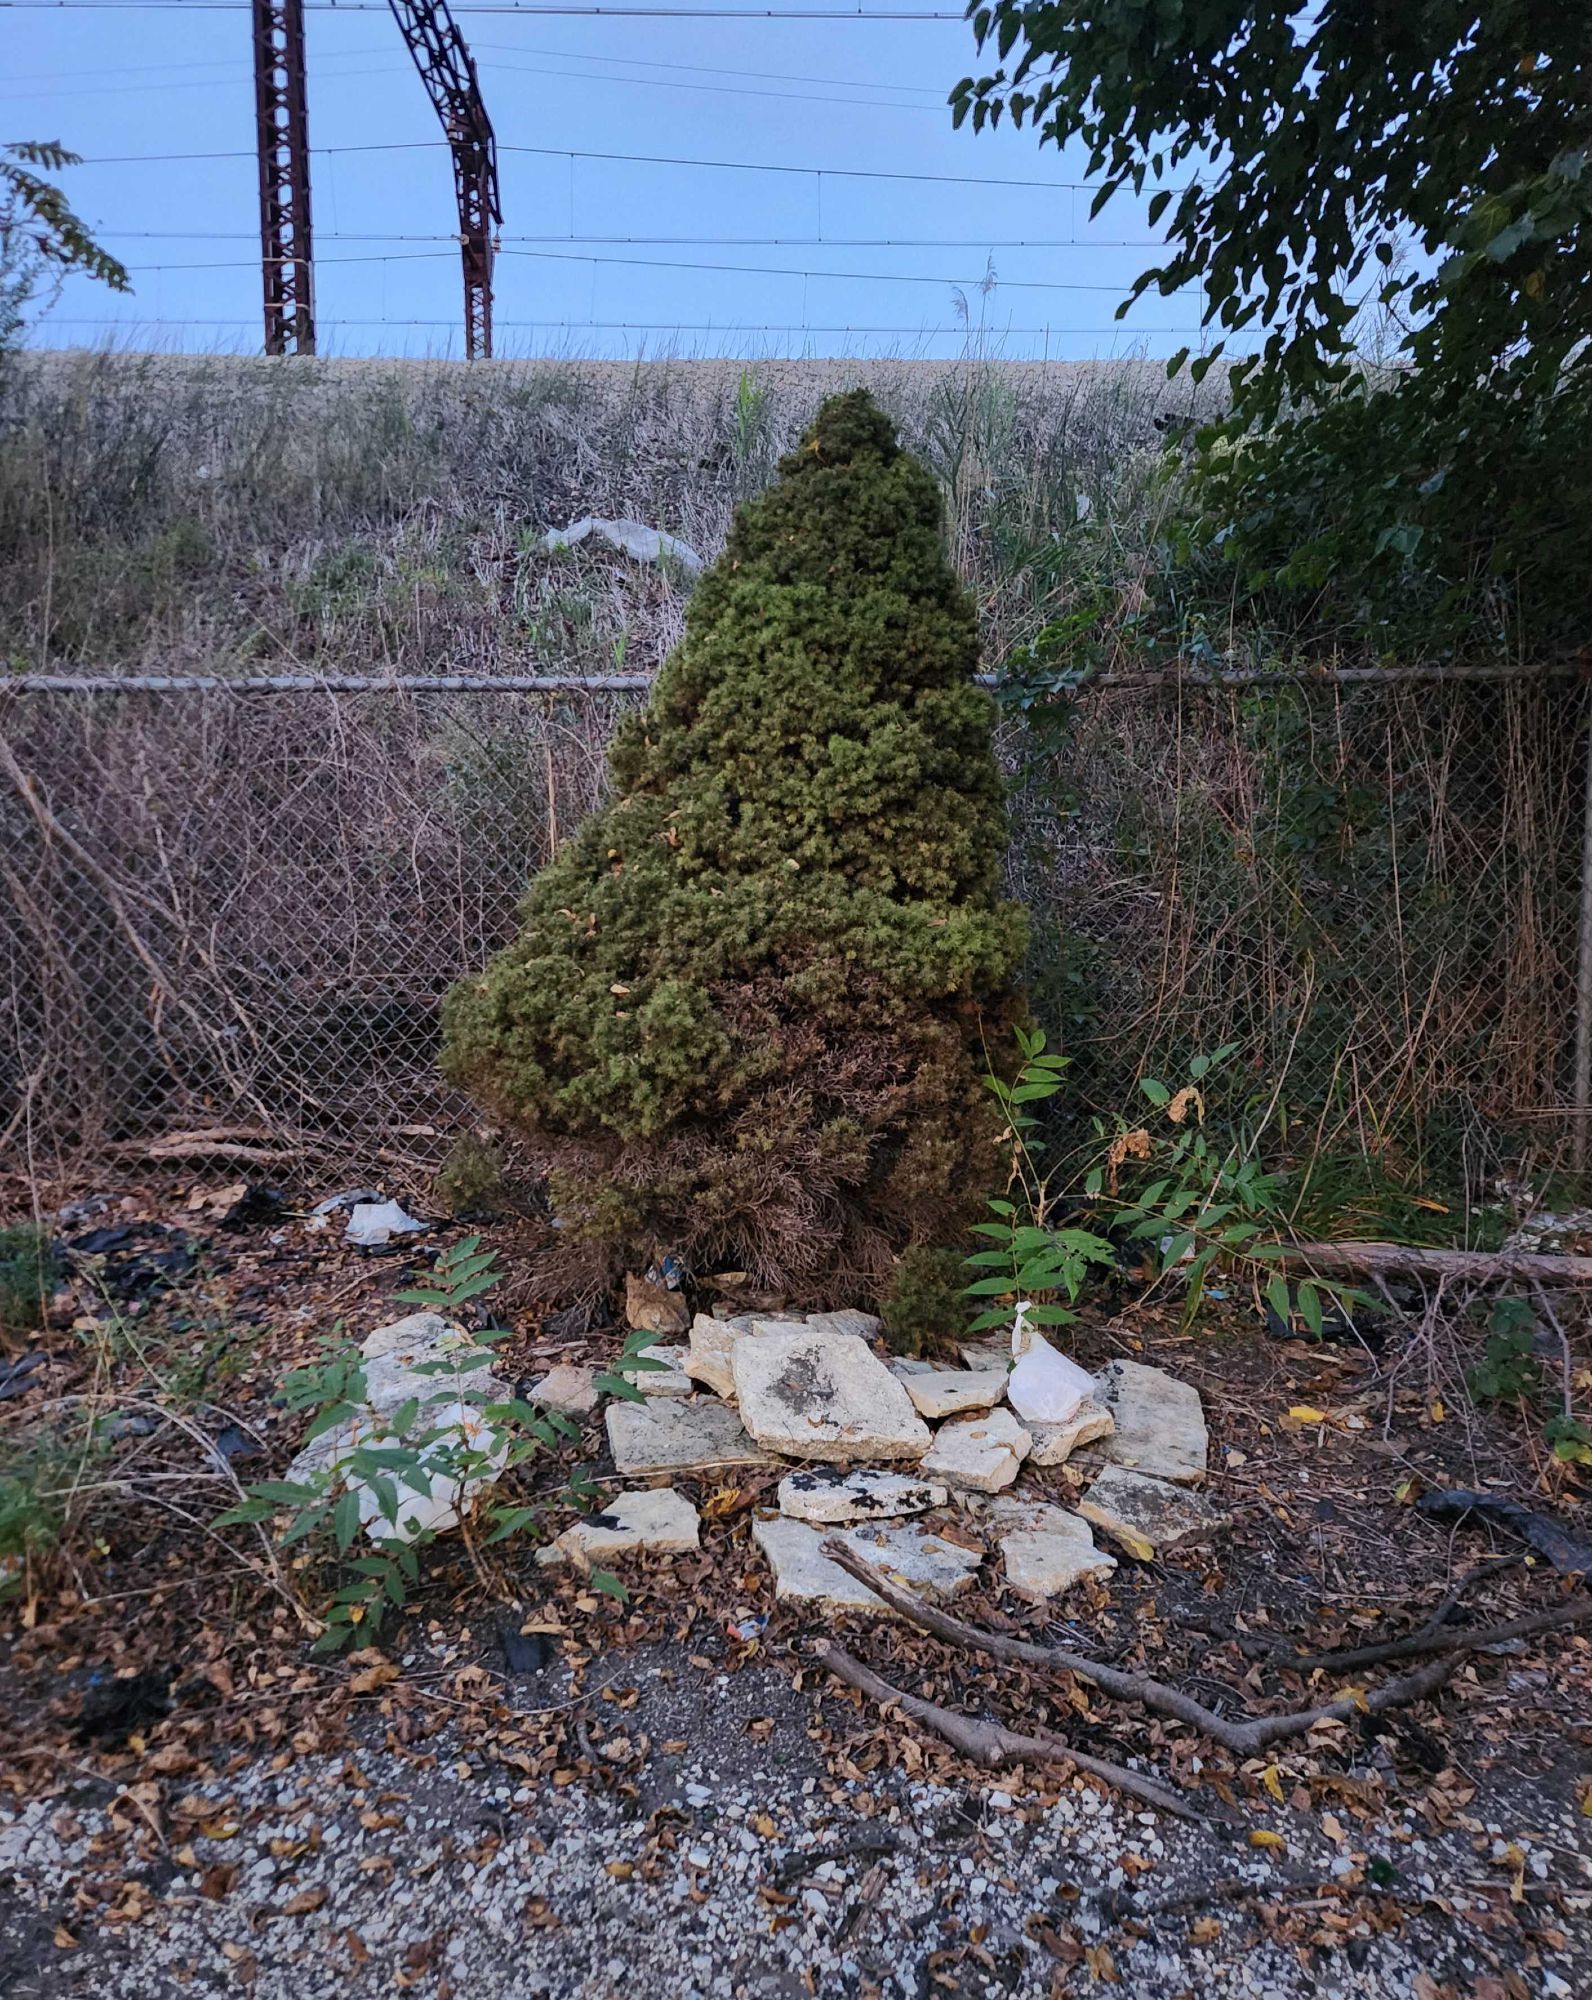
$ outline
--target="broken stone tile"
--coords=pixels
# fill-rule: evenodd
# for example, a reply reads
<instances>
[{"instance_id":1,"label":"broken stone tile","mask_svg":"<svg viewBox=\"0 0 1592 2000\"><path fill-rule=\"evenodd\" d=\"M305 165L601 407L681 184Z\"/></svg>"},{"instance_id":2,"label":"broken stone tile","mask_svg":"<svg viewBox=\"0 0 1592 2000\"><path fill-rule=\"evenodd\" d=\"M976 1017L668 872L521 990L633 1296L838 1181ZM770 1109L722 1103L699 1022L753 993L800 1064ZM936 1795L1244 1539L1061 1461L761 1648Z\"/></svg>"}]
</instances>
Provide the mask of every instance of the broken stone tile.
<instances>
[{"instance_id":1,"label":"broken stone tile","mask_svg":"<svg viewBox=\"0 0 1592 2000\"><path fill-rule=\"evenodd\" d=\"M687 1374L726 1399L734 1400L734 1384L730 1356L736 1341L744 1336L746 1330L732 1322L699 1312L691 1324L689 1344L684 1364Z\"/></svg>"},{"instance_id":2,"label":"broken stone tile","mask_svg":"<svg viewBox=\"0 0 1592 2000\"><path fill-rule=\"evenodd\" d=\"M566 1363L555 1367L526 1391L526 1400L539 1407L569 1416L589 1415L596 1407L599 1399L595 1384L595 1370Z\"/></svg>"},{"instance_id":3,"label":"broken stone tile","mask_svg":"<svg viewBox=\"0 0 1592 2000\"><path fill-rule=\"evenodd\" d=\"M912 1407L904 1387L858 1338L768 1324L754 1337L739 1341L732 1351L732 1369L742 1421L753 1439L783 1455L830 1461L864 1459L919 1459L930 1443L930 1433Z\"/></svg>"},{"instance_id":4,"label":"broken stone tile","mask_svg":"<svg viewBox=\"0 0 1592 2000\"><path fill-rule=\"evenodd\" d=\"M626 1322L631 1329L663 1334L685 1333L691 1319L683 1294L632 1272L625 1279L625 1300Z\"/></svg>"},{"instance_id":5,"label":"broken stone tile","mask_svg":"<svg viewBox=\"0 0 1592 2000\"><path fill-rule=\"evenodd\" d=\"M1088 1523L1077 1514L1061 1508L1014 1499L996 1500L993 1511L1008 1582L1016 1593L1035 1603L1044 1602L1087 1577L1109 1575L1118 1565L1113 1557L1097 1549Z\"/></svg>"},{"instance_id":6,"label":"broken stone tile","mask_svg":"<svg viewBox=\"0 0 1592 2000\"><path fill-rule=\"evenodd\" d=\"M1114 1429L1114 1420L1110 1412L1093 1399L1087 1399L1064 1424L1027 1424L1033 1440L1031 1463L1041 1468L1062 1465L1077 1448L1111 1436Z\"/></svg>"},{"instance_id":7,"label":"broken stone tile","mask_svg":"<svg viewBox=\"0 0 1592 2000\"><path fill-rule=\"evenodd\" d=\"M848 1472L827 1466L794 1470L781 1481L777 1496L781 1512L789 1517L822 1524L907 1515L945 1504L948 1498L947 1488L928 1480L875 1467L858 1467Z\"/></svg>"},{"instance_id":8,"label":"broken stone tile","mask_svg":"<svg viewBox=\"0 0 1592 2000\"><path fill-rule=\"evenodd\" d=\"M1207 1472L1208 1437L1199 1391L1160 1369L1128 1360L1116 1360L1100 1375L1097 1400L1111 1412L1116 1430L1101 1446L1100 1455L1107 1462L1182 1483L1199 1483Z\"/></svg>"},{"instance_id":9,"label":"broken stone tile","mask_svg":"<svg viewBox=\"0 0 1592 2000\"><path fill-rule=\"evenodd\" d=\"M910 1375L923 1375L941 1372L937 1364L931 1361L914 1357L897 1355L890 1357L886 1364L890 1371L903 1379Z\"/></svg>"},{"instance_id":10,"label":"broken stone tile","mask_svg":"<svg viewBox=\"0 0 1592 2000\"><path fill-rule=\"evenodd\" d=\"M661 1370L637 1370L632 1380L643 1395L650 1397L679 1397L691 1394L696 1386L685 1368L687 1349L678 1346L654 1344L639 1350L643 1356L665 1364Z\"/></svg>"},{"instance_id":11,"label":"broken stone tile","mask_svg":"<svg viewBox=\"0 0 1592 2000\"><path fill-rule=\"evenodd\" d=\"M289 1465L286 1478L297 1484L338 1469L359 1444L394 1443L390 1421L406 1404L415 1404L415 1417L404 1433L438 1433L428 1445L418 1447L421 1464L429 1473L429 1491L401 1488L396 1519L388 1519L380 1493L366 1479L349 1476L347 1484L357 1501L360 1521L373 1541L407 1543L424 1531L441 1532L455 1526L482 1490L496 1480L508 1455L508 1438L480 1414L479 1399L507 1400L511 1391L491 1370L492 1356L468 1332L435 1312L418 1312L374 1330L361 1344L365 1397L352 1416L306 1443ZM485 1466L462 1480L453 1469L460 1447L483 1454Z\"/></svg>"},{"instance_id":12,"label":"broken stone tile","mask_svg":"<svg viewBox=\"0 0 1592 2000\"><path fill-rule=\"evenodd\" d=\"M936 1420L965 1411L988 1409L1001 1401L1006 1393L1007 1373L1004 1369L981 1371L946 1369L912 1373L902 1377L908 1395L919 1414L927 1419Z\"/></svg>"},{"instance_id":13,"label":"broken stone tile","mask_svg":"<svg viewBox=\"0 0 1592 2000\"><path fill-rule=\"evenodd\" d=\"M1078 1504L1078 1512L1138 1559L1145 1560L1184 1541L1203 1537L1226 1523L1226 1517L1201 1496L1163 1480L1113 1465L1105 1468Z\"/></svg>"},{"instance_id":14,"label":"broken stone tile","mask_svg":"<svg viewBox=\"0 0 1592 2000\"><path fill-rule=\"evenodd\" d=\"M1009 1371L1013 1360L1009 1339L994 1337L958 1342L958 1348L967 1367L975 1372L999 1368Z\"/></svg>"},{"instance_id":15,"label":"broken stone tile","mask_svg":"<svg viewBox=\"0 0 1592 2000\"><path fill-rule=\"evenodd\" d=\"M921 1461L921 1472L960 1488L992 1493L1012 1484L1032 1444L1029 1435L1005 1407L957 1420L943 1425L935 1436L932 1448Z\"/></svg>"},{"instance_id":16,"label":"broken stone tile","mask_svg":"<svg viewBox=\"0 0 1592 2000\"><path fill-rule=\"evenodd\" d=\"M883 1321L876 1316L856 1309L842 1309L833 1311L812 1313L805 1316L805 1323L816 1331L851 1336L870 1341L878 1337L883 1331Z\"/></svg>"},{"instance_id":17,"label":"broken stone tile","mask_svg":"<svg viewBox=\"0 0 1592 2000\"><path fill-rule=\"evenodd\" d=\"M657 1398L640 1405L624 1401L609 1402L604 1416L616 1471L623 1476L682 1473L725 1466L765 1464L771 1462L746 1433L734 1410L721 1403Z\"/></svg>"},{"instance_id":18,"label":"broken stone tile","mask_svg":"<svg viewBox=\"0 0 1592 2000\"><path fill-rule=\"evenodd\" d=\"M537 1561L547 1566L569 1560L584 1569L593 1561L633 1550L676 1553L696 1550L699 1545L699 1516L694 1506L672 1487L616 1494L599 1512L574 1523L538 1554Z\"/></svg>"},{"instance_id":19,"label":"broken stone tile","mask_svg":"<svg viewBox=\"0 0 1592 2000\"><path fill-rule=\"evenodd\" d=\"M782 1516L753 1523L753 1539L771 1564L778 1600L805 1602L830 1611L866 1610L880 1616L896 1616L878 1597L819 1551L827 1533L835 1532L863 1558L935 1601L970 1587L982 1559L977 1552L940 1539L920 1522L877 1524L837 1531L817 1528Z\"/></svg>"}]
</instances>

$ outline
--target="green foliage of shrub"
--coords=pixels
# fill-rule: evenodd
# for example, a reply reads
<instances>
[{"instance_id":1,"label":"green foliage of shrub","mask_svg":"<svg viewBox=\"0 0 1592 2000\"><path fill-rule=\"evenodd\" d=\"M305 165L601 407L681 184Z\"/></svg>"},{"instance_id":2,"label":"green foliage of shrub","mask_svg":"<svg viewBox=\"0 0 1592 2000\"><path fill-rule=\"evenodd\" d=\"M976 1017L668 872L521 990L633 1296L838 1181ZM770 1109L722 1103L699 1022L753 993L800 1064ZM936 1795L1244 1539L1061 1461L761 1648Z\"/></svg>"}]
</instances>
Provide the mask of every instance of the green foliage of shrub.
<instances>
[{"instance_id":1,"label":"green foliage of shrub","mask_svg":"<svg viewBox=\"0 0 1592 2000\"><path fill-rule=\"evenodd\" d=\"M1002 1031L1026 931L1021 910L997 896L1004 827L989 697L972 683L978 655L974 612L943 551L938 489L863 391L829 400L771 488L739 511L724 554L697 586L682 643L661 670L649 704L620 730L611 756L615 801L589 820L532 885L518 942L451 994L445 1016L445 1071L550 1157L559 1212L574 1234L618 1248L655 1238L687 1252L731 1256L764 1278L811 1292L885 1278L900 1247L953 1236L985 1180L992 1132L975 1061L983 1026Z\"/></svg>"},{"instance_id":2,"label":"green foliage of shrub","mask_svg":"<svg viewBox=\"0 0 1592 2000\"><path fill-rule=\"evenodd\" d=\"M506 1203L503 1162L495 1150L473 1134L465 1133L457 1139L435 1178L434 1193L448 1214L457 1219L488 1218L500 1212Z\"/></svg>"},{"instance_id":3,"label":"green foliage of shrub","mask_svg":"<svg viewBox=\"0 0 1592 2000\"><path fill-rule=\"evenodd\" d=\"M0 1229L0 1336L27 1333L42 1326L45 1303L59 1282L62 1273L48 1233L29 1223Z\"/></svg>"},{"instance_id":4,"label":"green foliage of shrub","mask_svg":"<svg viewBox=\"0 0 1592 2000\"><path fill-rule=\"evenodd\" d=\"M950 1353L954 1342L965 1333L971 1316L965 1294L966 1274L962 1255L955 1250L915 1244L904 1251L897 1263L881 1305L887 1344L894 1353L916 1357Z\"/></svg>"}]
</instances>

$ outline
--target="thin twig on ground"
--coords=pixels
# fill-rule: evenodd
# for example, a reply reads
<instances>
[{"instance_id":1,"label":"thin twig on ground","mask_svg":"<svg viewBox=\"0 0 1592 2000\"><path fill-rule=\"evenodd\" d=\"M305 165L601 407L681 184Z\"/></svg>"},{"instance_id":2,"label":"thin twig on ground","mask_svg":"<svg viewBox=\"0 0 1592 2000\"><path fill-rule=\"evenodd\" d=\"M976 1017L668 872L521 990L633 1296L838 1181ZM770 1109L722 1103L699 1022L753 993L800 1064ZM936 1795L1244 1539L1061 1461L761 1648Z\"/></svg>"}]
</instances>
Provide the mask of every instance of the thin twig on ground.
<instances>
[{"instance_id":1,"label":"thin twig on ground","mask_svg":"<svg viewBox=\"0 0 1592 2000\"><path fill-rule=\"evenodd\" d=\"M1078 1750L1062 1739L1048 1734L1017 1733L995 1720L966 1716L893 1687L832 1641L815 1639L811 1651L831 1673L882 1706L894 1708L913 1721L936 1732L960 1754L990 1770L1033 1759L1070 1765L1157 1809L1194 1821L1203 1817L1177 1793L1145 1775Z\"/></svg>"},{"instance_id":2,"label":"thin twig on ground","mask_svg":"<svg viewBox=\"0 0 1592 2000\"><path fill-rule=\"evenodd\" d=\"M1131 1673L1062 1649L1004 1637L968 1625L920 1599L861 1558L844 1543L831 1536L821 1545L823 1553L908 1619L948 1643L1053 1672L1073 1674L1117 1699L1135 1702L1196 1729L1239 1758L1257 1756L1275 1742L1302 1735L1323 1724L1357 1719L1416 1702L1442 1688L1468 1652L1489 1642L1489 1633L1465 1634L1465 1641L1417 1672L1368 1693L1358 1690L1337 1700L1306 1711L1233 1720L1220 1716L1187 1694L1149 1676Z\"/></svg>"}]
</instances>

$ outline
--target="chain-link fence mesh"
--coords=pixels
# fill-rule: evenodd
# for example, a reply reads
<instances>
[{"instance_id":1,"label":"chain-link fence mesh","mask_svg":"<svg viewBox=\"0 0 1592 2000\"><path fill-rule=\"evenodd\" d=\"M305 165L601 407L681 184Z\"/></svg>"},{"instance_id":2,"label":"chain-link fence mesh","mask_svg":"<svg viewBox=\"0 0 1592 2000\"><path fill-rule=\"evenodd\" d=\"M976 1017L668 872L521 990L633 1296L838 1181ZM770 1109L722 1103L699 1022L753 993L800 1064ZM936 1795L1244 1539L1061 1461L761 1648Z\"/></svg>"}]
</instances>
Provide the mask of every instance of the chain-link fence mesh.
<instances>
[{"instance_id":1,"label":"chain-link fence mesh","mask_svg":"<svg viewBox=\"0 0 1592 2000\"><path fill-rule=\"evenodd\" d=\"M526 880L600 796L605 745L625 696L383 692L364 694L14 694L3 698L0 953L9 1005L0 1062L0 1130L8 1157L45 1168L154 1157L318 1175L341 1169L416 1180L438 1165L469 1114L436 1078L438 1003L447 986L511 936ZM1293 1157L1344 1149L1391 1164L1491 1171L1510 1149L1558 1144L1572 1030L1580 819L1579 695L1560 681L1353 683L1323 681L1253 688L1105 687L1006 730L1013 775L1012 886L1033 911L1035 1010L1075 1057L1075 1103L1111 1110L1146 1071L1177 1082L1190 1057L1233 1043L1237 1097L1265 1111Z\"/></svg>"},{"instance_id":2,"label":"chain-link fence mesh","mask_svg":"<svg viewBox=\"0 0 1592 2000\"><path fill-rule=\"evenodd\" d=\"M0 809L6 852L0 944L12 1007L1 1129L40 1156L146 1156L152 1147L198 1159L269 1162L279 1174L297 1162L425 1169L442 1157L462 1113L435 1075L438 1005L448 985L510 937L526 880L596 799L617 698L528 699L512 695L354 697L120 694L13 698L2 723L16 768Z\"/></svg>"}]
</instances>

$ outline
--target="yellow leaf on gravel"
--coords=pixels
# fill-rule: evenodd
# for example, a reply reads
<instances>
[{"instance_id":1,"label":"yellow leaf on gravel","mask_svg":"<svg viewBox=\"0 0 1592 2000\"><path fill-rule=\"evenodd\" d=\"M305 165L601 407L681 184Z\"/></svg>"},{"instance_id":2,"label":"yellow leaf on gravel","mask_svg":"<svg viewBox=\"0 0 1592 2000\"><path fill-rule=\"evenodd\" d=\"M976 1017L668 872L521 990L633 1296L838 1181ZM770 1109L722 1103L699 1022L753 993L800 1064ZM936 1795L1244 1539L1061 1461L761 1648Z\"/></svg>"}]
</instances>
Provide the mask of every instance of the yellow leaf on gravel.
<instances>
[{"instance_id":1,"label":"yellow leaf on gravel","mask_svg":"<svg viewBox=\"0 0 1592 2000\"><path fill-rule=\"evenodd\" d=\"M1262 1781L1266 1789L1280 1805L1285 1801L1278 1767L1273 1763L1264 1770Z\"/></svg>"},{"instance_id":2,"label":"yellow leaf on gravel","mask_svg":"<svg viewBox=\"0 0 1592 2000\"><path fill-rule=\"evenodd\" d=\"M1319 1424L1327 1422L1327 1412L1312 1406L1303 1404L1290 1407L1287 1413L1289 1418L1297 1422L1307 1424Z\"/></svg>"},{"instance_id":3,"label":"yellow leaf on gravel","mask_svg":"<svg viewBox=\"0 0 1592 2000\"><path fill-rule=\"evenodd\" d=\"M1268 1829L1254 1829L1249 1833L1248 1841L1251 1847L1286 1851L1286 1843L1282 1835Z\"/></svg>"}]
</instances>

